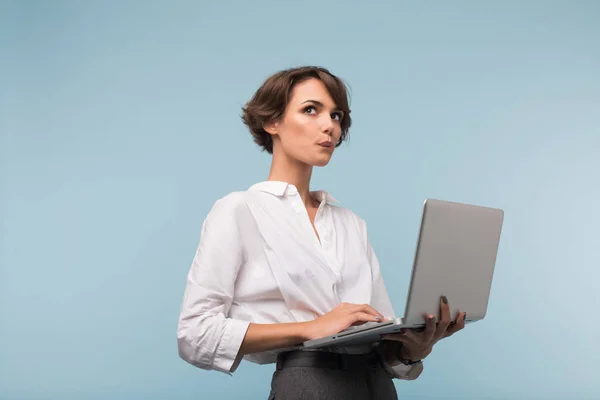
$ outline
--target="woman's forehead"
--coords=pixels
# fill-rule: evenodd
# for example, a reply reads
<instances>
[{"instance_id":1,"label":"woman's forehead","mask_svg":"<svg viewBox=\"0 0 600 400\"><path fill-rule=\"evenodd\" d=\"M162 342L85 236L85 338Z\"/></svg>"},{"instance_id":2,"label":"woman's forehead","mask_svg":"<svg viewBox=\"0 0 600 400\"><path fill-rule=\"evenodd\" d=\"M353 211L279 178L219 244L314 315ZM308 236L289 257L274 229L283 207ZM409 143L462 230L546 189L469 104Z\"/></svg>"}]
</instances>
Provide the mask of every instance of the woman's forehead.
<instances>
[{"instance_id":1,"label":"woman's forehead","mask_svg":"<svg viewBox=\"0 0 600 400\"><path fill-rule=\"evenodd\" d=\"M292 90L290 101L290 103L301 104L301 103L313 101L319 103L328 108L335 108L337 107L329 92L323 83L323 82L318 79L314 78L296 84Z\"/></svg>"}]
</instances>

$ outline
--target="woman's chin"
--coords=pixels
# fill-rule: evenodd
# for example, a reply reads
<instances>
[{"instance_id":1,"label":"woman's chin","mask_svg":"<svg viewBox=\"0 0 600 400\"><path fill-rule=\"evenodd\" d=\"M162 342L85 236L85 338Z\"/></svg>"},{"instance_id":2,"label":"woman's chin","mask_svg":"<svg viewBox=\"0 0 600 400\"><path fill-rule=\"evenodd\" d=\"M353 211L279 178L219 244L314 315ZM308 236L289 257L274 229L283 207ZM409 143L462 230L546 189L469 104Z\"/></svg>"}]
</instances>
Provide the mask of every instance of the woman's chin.
<instances>
[{"instance_id":1,"label":"woman's chin","mask_svg":"<svg viewBox=\"0 0 600 400\"><path fill-rule=\"evenodd\" d=\"M328 157L317 157L316 160L315 158L311 164L316 167L322 167L327 166L331 159L331 156L326 156Z\"/></svg>"}]
</instances>

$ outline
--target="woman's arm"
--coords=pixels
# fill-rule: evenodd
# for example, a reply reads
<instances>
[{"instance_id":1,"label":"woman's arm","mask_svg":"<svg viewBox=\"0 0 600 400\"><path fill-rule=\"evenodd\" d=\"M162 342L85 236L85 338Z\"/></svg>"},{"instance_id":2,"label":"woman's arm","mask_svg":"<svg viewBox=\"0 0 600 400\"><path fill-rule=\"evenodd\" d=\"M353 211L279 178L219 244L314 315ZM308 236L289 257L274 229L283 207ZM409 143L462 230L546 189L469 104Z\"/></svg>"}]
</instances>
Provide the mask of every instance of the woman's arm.
<instances>
[{"instance_id":1,"label":"woman's arm","mask_svg":"<svg viewBox=\"0 0 600 400\"><path fill-rule=\"evenodd\" d=\"M216 202L203 223L199 244L187 277L187 281L178 324L177 337L179 356L187 362L201 369L220 371L226 373L232 373L237 366L237 355L250 323L227 317L234 297L234 288L240 267L244 260L243 242L240 233L240 226L246 217L245 203L238 194L232 193Z\"/></svg>"},{"instance_id":2,"label":"woman's arm","mask_svg":"<svg viewBox=\"0 0 600 400\"><path fill-rule=\"evenodd\" d=\"M324 337L337 333L353 325L367 322L383 320L384 316L370 306L365 304L359 305L346 303L342 303L326 314L309 322L268 324L250 324L240 349L240 355L294 346L308 340Z\"/></svg>"},{"instance_id":3,"label":"woman's arm","mask_svg":"<svg viewBox=\"0 0 600 400\"><path fill-rule=\"evenodd\" d=\"M189 273L179 320L177 334L179 356L189 363L199 368L230 373L235 371L242 357L247 354L292 347L305 341L334 334L354 324L382 319L382 315L368 305L342 304L326 314L310 322L267 324L256 324L227 317L234 298L234 288L240 267L244 261L245 254L240 234L248 216L244 201L237 193L233 193L216 202L203 224L200 242Z\"/></svg>"},{"instance_id":4,"label":"woman's arm","mask_svg":"<svg viewBox=\"0 0 600 400\"><path fill-rule=\"evenodd\" d=\"M307 322L299 323L256 324L252 322L249 326L239 351L239 356L282 348L293 347L307 340Z\"/></svg>"}]
</instances>

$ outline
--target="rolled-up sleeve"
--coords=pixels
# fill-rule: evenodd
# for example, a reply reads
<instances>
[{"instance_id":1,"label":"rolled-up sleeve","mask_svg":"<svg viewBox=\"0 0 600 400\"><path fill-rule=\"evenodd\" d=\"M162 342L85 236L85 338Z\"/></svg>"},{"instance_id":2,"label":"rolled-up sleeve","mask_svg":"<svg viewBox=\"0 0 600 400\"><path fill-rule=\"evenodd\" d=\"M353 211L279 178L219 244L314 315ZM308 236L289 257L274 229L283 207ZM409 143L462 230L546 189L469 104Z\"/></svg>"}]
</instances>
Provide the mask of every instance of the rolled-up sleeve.
<instances>
[{"instance_id":1,"label":"rolled-up sleeve","mask_svg":"<svg viewBox=\"0 0 600 400\"><path fill-rule=\"evenodd\" d=\"M388 318L396 316L388 294L380 268L378 259L368 237L366 222L363 221L364 238L372 274L373 280L371 306L383 315ZM422 372L423 368L423 364L421 363L408 366L399 362L394 365L383 362L387 373L393 378L405 380L415 380Z\"/></svg>"},{"instance_id":2,"label":"rolled-up sleeve","mask_svg":"<svg viewBox=\"0 0 600 400\"><path fill-rule=\"evenodd\" d=\"M181 358L192 365L202 369L215 370L229 374L235 371L241 359L238 354L250 322L232 319L227 316L234 297L234 285L240 267L244 261L244 250L239 227L239 213L244 212L243 199L237 198L234 193L217 201L202 224L200 241L188 274L177 330L178 350Z\"/></svg>"}]
</instances>

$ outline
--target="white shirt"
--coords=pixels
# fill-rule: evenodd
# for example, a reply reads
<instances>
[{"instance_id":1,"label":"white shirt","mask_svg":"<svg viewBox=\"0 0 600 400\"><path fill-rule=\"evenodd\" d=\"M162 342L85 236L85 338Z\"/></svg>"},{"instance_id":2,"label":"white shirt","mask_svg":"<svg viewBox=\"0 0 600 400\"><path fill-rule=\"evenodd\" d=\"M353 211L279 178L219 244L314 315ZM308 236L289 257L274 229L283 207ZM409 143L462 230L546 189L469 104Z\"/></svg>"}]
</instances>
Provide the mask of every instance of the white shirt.
<instances>
[{"instance_id":1,"label":"white shirt","mask_svg":"<svg viewBox=\"0 0 600 400\"><path fill-rule=\"evenodd\" d=\"M263 324L310 321L329 312L341 303L369 304L387 318L395 315L387 293L376 256L368 240L366 222L348 209L330 203L338 202L325 191L310 192L320 202L314 222L320 241L313 230L306 208L295 186L284 182L266 181L254 185L246 191L233 192L216 201L203 223L198 247L189 271L178 326L178 346L180 357L196 367L230 373L235 371L241 359L237 356L250 322ZM278 350L245 355L243 359L260 364L275 363ZM414 367L399 365L386 370L393 376L402 379L415 379ZM351 352L351 347L337 350Z\"/></svg>"}]
</instances>

